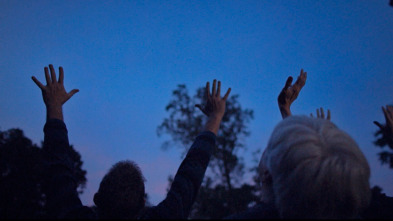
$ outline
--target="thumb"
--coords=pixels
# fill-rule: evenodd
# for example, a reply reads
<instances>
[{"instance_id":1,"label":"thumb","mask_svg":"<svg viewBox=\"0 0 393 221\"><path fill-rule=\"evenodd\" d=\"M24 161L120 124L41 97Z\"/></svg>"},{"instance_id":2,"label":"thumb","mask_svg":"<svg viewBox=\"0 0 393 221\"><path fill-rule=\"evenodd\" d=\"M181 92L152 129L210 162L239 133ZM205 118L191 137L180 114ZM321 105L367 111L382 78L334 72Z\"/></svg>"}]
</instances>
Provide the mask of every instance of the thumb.
<instances>
[{"instance_id":1,"label":"thumb","mask_svg":"<svg viewBox=\"0 0 393 221\"><path fill-rule=\"evenodd\" d=\"M69 98L70 98L75 94L80 91L78 90L80 89L75 89L71 90L68 94Z\"/></svg>"},{"instance_id":2,"label":"thumb","mask_svg":"<svg viewBox=\"0 0 393 221\"><path fill-rule=\"evenodd\" d=\"M195 107L199 108L204 114L208 116L207 112L203 109L202 105L198 104L196 104Z\"/></svg>"},{"instance_id":3,"label":"thumb","mask_svg":"<svg viewBox=\"0 0 393 221\"><path fill-rule=\"evenodd\" d=\"M382 130L385 128L379 123L380 122L375 121L372 122Z\"/></svg>"},{"instance_id":4,"label":"thumb","mask_svg":"<svg viewBox=\"0 0 393 221\"><path fill-rule=\"evenodd\" d=\"M284 90L285 90L289 87L290 87L293 80L292 76L289 76L287 79L287 80L283 89Z\"/></svg>"}]
</instances>

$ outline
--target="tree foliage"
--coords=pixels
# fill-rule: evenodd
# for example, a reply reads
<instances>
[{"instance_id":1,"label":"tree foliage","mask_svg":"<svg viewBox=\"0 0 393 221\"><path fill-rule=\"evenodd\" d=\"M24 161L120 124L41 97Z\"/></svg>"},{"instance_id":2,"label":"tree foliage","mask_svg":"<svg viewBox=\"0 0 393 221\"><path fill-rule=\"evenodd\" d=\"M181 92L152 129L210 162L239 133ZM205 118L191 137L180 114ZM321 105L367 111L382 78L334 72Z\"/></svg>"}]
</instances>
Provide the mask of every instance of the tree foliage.
<instances>
[{"instance_id":1,"label":"tree foliage","mask_svg":"<svg viewBox=\"0 0 393 221\"><path fill-rule=\"evenodd\" d=\"M44 158L42 150L39 146L33 144L31 140L24 136L23 131L19 129L11 129L0 133L0 219L28 219L47 218L45 208L45 197L42 182L45 179L43 167L43 162ZM77 180L79 192L82 193L86 182L86 171L81 168L83 164L80 154L72 148L72 157L76 167L75 176Z\"/></svg>"},{"instance_id":2,"label":"tree foliage","mask_svg":"<svg viewBox=\"0 0 393 221\"><path fill-rule=\"evenodd\" d=\"M243 160L238 151L246 149L244 142L245 138L250 134L247 125L253 118L253 110L242 108L238 100L240 95L231 95L226 102L226 111L223 117L217 137L216 142L216 149L211 159L209 166L211 174L207 173L199 195L197 201L194 206L193 217L216 218L221 218L232 213L237 212L247 206L256 198L252 197L254 188L243 184L243 175L245 172L245 168ZM206 103L205 88L199 88L194 96L190 96L185 85L178 85L177 89L174 90L172 99L166 107L166 111L169 112L169 117L164 119L157 129L157 135L169 134L173 140L164 142L163 147L164 149L176 144L182 149L182 158L184 157L195 138L202 131L207 118L202 112L195 108L195 104L202 104ZM217 213L218 210L223 213Z\"/></svg>"},{"instance_id":3,"label":"tree foliage","mask_svg":"<svg viewBox=\"0 0 393 221\"><path fill-rule=\"evenodd\" d=\"M391 136L390 133L381 129L380 129L374 133L374 135L376 139L374 142L375 145L380 148L384 150L379 153L378 152L379 159L382 164L388 164L390 168L392 168L393 170L393 141ZM385 146L387 146L388 150L385 149Z\"/></svg>"}]
</instances>

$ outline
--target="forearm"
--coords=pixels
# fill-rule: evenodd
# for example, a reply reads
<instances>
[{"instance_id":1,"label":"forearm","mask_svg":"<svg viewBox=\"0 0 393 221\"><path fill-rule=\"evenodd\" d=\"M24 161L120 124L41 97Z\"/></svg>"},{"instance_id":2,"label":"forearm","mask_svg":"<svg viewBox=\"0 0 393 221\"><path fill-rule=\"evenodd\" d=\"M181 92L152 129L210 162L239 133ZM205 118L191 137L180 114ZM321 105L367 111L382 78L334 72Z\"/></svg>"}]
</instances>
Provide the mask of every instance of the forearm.
<instances>
[{"instance_id":1,"label":"forearm","mask_svg":"<svg viewBox=\"0 0 393 221\"><path fill-rule=\"evenodd\" d=\"M55 155L59 155L63 157L66 155L68 156L68 151L70 147L69 148L68 132L66 126L62 120L54 118L49 118L51 119L47 119L47 121L44 127L44 144L43 149L48 152Z\"/></svg>"},{"instance_id":2,"label":"forearm","mask_svg":"<svg viewBox=\"0 0 393 221\"><path fill-rule=\"evenodd\" d=\"M45 175L46 177L44 187L47 199L48 211L52 217L56 217L58 218L63 216L71 210L82 207L82 205L77 192L77 182L74 177L73 171L74 171L73 161L71 155L71 148L69 144L66 125L61 120L51 117L44 126L44 145L43 149L45 158Z\"/></svg>"},{"instance_id":3,"label":"forearm","mask_svg":"<svg viewBox=\"0 0 393 221\"><path fill-rule=\"evenodd\" d=\"M194 142L180 166L175 176L170 189L165 200L155 207L152 208L142 216L142 219L155 219L159 218L172 219L187 219L198 192L215 146L215 141L216 137L212 132L206 131L201 133L200 133Z\"/></svg>"},{"instance_id":4,"label":"forearm","mask_svg":"<svg viewBox=\"0 0 393 221\"><path fill-rule=\"evenodd\" d=\"M283 120L284 119L289 116L291 116L291 114L290 107L285 107L279 106L280 112L282 116Z\"/></svg>"},{"instance_id":5,"label":"forearm","mask_svg":"<svg viewBox=\"0 0 393 221\"><path fill-rule=\"evenodd\" d=\"M205 131L209 131L217 135L220 125L222 117L218 116L213 116L209 117L205 125L204 129Z\"/></svg>"}]
</instances>

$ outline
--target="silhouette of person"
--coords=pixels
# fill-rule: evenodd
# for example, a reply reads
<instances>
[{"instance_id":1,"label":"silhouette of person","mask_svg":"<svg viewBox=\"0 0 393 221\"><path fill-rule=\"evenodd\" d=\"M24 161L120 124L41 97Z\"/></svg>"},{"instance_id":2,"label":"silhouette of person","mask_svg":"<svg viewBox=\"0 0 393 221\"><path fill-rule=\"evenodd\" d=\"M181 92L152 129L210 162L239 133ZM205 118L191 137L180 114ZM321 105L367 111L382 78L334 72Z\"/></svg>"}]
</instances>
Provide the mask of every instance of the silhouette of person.
<instances>
[{"instance_id":1,"label":"silhouette of person","mask_svg":"<svg viewBox=\"0 0 393 221\"><path fill-rule=\"evenodd\" d=\"M371 195L369 182L370 170L367 160L354 140L346 133L335 126L330 120L330 112L328 112L328 119L324 119L323 109L320 115L317 111L318 118L303 116L291 116L290 106L297 97L306 80L306 74L302 69L298 80L292 85L292 76L288 79L278 98L279 105L283 120L276 126L272 133L267 146L262 155L259 165L259 173L262 184L262 203L246 211L225 218L230 219L253 219L274 218L297 219L341 219L358 218L361 213L369 204Z\"/></svg>"},{"instance_id":2,"label":"silhouette of person","mask_svg":"<svg viewBox=\"0 0 393 221\"><path fill-rule=\"evenodd\" d=\"M33 76L32 79L42 91L43 98L47 111L46 123L44 127L44 145L43 149L47 156L46 169L46 194L48 209L52 217L59 218L82 218L93 219L100 218L109 219L113 218L126 219L186 219L194 202L215 145L215 140L225 109L226 101L230 92L230 87L223 98L220 94L222 82L214 80L211 93L208 81L206 85L206 91L207 101L205 106L197 105L208 117L204 130L196 138L179 168L165 199L156 206L146 208L144 199L145 193L143 176L138 166L131 161L122 161L114 165L101 181L99 189L94 197L95 207L83 206L78 196L77 187L73 174L74 168L70 160L68 133L63 117L62 105L80 90L74 89L67 93L64 87L64 73L63 68L59 66L59 79L57 80L53 65L49 65L49 70L46 66L44 70L47 85L45 86Z\"/></svg>"}]
</instances>

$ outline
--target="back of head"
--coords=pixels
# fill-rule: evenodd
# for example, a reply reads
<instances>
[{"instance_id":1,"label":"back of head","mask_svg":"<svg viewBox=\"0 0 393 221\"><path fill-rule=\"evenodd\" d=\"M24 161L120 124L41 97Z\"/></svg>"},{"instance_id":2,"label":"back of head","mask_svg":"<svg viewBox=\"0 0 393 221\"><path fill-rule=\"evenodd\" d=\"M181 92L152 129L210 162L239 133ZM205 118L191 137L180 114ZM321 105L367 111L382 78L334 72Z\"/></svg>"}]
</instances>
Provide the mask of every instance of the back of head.
<instances>
[{"instance_id":1,"label":"back of head","mask_svg":"<svg viewBox=\"0 0 393 221\"><path fill-rule=\"evenodd\" d=\"M104 177L101 182L98 192L94 195L94 201L97 207L100 218L110 219L111 218L117 219L134 218L144 206L144 197L145 193L144 182L144 178L139 167L133 161L121 161L116 163Z\"/></svg>"},{"instance_id":2,"label":"back of head","mask_svg":"<svg viewBox=\"0 0 393 221\"><path fill-rule=\"evenodd\" d=\"M327 120L302 116L291 116L279 123L273 131L267 147L261 158L260 167L266 169L271 175L272 194L277 208L282 218L355 218L363 208L368 206L370 199L370 189L369 185L370 169L365 157L354 140L347 134L337 128L334 124Z\"/></svg>"}]
</instances>

